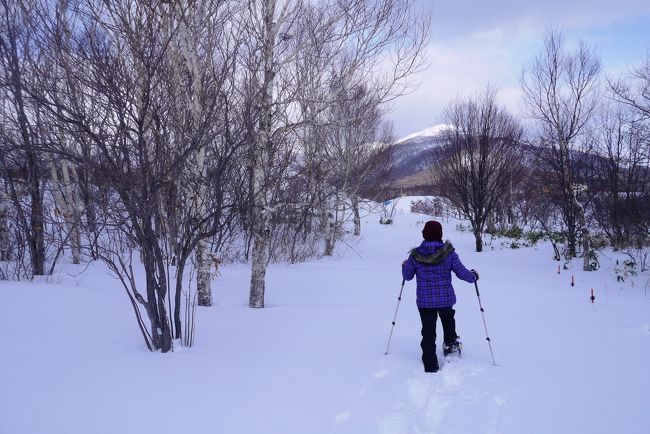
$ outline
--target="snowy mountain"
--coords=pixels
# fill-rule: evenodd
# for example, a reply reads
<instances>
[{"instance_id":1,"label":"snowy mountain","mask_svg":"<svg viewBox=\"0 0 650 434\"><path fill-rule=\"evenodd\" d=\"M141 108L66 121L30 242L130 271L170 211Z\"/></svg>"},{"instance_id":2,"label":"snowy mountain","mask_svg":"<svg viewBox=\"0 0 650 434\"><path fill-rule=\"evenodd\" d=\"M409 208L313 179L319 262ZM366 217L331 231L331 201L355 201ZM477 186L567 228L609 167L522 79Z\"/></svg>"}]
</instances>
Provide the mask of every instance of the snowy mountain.
<instances>
[{"instance_id":1,"label":"snowy mountain","mask_svg":"<svg viewBox=\"0 0 650 434\"><path fill-rule=\"evenodd\" d=\"M397 196L403 193L412 194L422 194L429 193L427 189L429 181L427 169L436 159L435 149L442 144L442 133L450 127L440 124L406 136L398 140L386 151L390 153L390 171L386 181L392 188L383 194L390 196Z\"/></svg>"},{"instance_id":2,"label":"snowy mountain","mask_svg":"<svg viewBox=\"0 0 650 434\"><path fill-rule=\"evenodd\" d=\"M413 139L420 139L430 137L438 137L444 132L451 128L451 126L444 124L439 124L428 128L415 133L410 134L400 139L395 142L396 144L409 141Z\"/></svg>"}]
</instances>

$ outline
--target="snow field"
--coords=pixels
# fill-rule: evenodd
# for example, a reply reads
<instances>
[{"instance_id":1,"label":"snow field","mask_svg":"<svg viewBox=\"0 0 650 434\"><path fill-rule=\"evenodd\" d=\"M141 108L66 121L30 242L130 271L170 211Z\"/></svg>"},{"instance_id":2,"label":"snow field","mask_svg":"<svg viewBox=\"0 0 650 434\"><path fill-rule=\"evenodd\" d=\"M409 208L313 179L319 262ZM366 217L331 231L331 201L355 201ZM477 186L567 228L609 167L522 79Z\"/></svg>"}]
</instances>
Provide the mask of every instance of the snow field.
<instances>
[{"instance_id":1,"label":"snow field","mask_svg":"<svg viewBox=\"0 0 650 434\"><path fill-rule=\"evenodd\" d=\"M548 245L516 250L489 250L475 254L471 234L455 232L456 221L443 222L444 237L452 240L465 266L480 271L479 287L497 364L492 365L473 285L455 279L457 329L463 343L463 360L445 363L439 346L440 373L424 374L420 359L420 325L415 303L415 280L406 283L388 356L383 356L401 283L400 264L409 248L419 244L424 217L407 212L408 198L403 198L394 225L382 226L374 215L364 219L362 240L350 250L343 246L336 257L292 266L275 263L268 270L266 310L247 309L249 269L245 264L226 265L213 284L215 307L198 309L195 347L166 355L146 352L125 293L101 264L92 264L83 275L72 277L82 269L69 264L49 283L0 283L0 335L3 349L0 367L0 434L207 433L632 433L650 433L648 361L650 357L650 300L643 296L648 275L617 283L611 261L602 260L603 270L591 273L581 272L578 260L559 275ZM589 302L591 287L595 289L596 303ZM573 273L577 285L569 286Z\"/></svg>"}]
</instances>

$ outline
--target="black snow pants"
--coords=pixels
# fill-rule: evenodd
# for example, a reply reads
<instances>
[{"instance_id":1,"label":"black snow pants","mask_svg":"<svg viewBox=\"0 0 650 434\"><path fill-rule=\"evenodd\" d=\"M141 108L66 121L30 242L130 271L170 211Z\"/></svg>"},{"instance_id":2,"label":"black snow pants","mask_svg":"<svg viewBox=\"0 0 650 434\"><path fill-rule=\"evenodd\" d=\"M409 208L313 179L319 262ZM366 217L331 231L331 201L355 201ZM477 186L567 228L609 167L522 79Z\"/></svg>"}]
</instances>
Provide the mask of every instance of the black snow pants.
<instances>
[{"instance_id":1,"label":"black snow pants","mask_svg":"<svg viewBox=\"0 0 650 434\"><path fill-rule=\"evenodd\" d=\"M419 308L422 325L422 339L421 343L422 353L422 359L425 369L431 369L438 366L438 362L436 354L436 327L438 314L440 317L444 335L444 342L448 344L454 342L457 338L454 315L455 311L451 306L444 308Z\"/></svg>"}]
</instances>

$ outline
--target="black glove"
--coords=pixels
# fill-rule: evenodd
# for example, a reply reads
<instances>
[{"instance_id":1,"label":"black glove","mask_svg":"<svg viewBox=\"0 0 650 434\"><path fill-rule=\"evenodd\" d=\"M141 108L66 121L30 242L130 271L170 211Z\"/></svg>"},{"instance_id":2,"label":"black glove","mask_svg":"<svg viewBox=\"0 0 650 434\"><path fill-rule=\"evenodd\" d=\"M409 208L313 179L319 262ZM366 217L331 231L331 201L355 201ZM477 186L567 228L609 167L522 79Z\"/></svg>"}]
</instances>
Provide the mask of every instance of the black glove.
<instances>
[{"instance_id":1,"label":"black glove","mask_svg":"<svg viewBox=\"0 0 650 434\"><path fill-rule=\"evenodd\" d=\"M475 275L476 279L477 282L479 279L479 274L476 270L472 269L470 271Z\"/></svg>"}]
</instances>

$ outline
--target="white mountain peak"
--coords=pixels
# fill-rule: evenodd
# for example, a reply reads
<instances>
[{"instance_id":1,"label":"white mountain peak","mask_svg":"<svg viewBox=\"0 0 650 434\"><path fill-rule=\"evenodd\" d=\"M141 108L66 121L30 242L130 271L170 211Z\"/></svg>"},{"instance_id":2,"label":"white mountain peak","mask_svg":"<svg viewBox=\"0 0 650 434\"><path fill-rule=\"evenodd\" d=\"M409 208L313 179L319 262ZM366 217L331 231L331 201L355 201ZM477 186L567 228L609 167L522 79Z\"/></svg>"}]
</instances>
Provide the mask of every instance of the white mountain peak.
<instances>
[{"instance_id":1,"label":"white mountain peak","mask_svg":"<svg viewBox=\"0 0 650 434\"><path fill-rule=\"evenodd\" d=\"M452 128L446 124L439 124L428 128L415 133L410 134L396 141L395 143L400 143L411 139L417 137L431 137L439 135L446 130Z\"/></svg>"}]
</instances>

